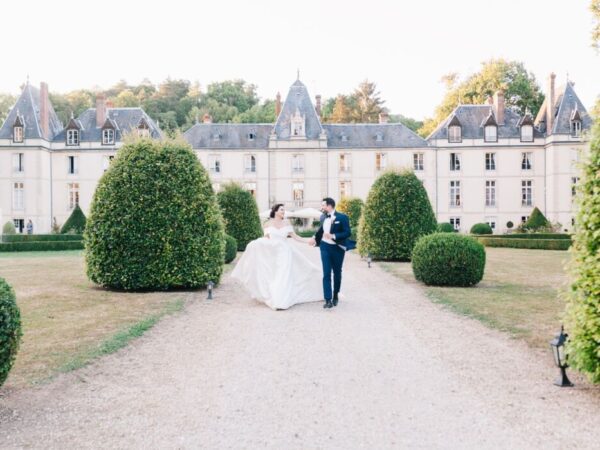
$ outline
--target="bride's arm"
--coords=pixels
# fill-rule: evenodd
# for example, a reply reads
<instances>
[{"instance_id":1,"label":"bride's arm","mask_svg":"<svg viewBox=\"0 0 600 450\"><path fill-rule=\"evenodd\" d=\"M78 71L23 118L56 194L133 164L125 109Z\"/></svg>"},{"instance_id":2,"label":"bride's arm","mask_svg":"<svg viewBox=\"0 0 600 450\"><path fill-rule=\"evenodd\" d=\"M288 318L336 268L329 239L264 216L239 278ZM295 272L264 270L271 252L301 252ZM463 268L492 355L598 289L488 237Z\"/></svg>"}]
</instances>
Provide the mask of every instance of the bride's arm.
<instances>
[{"instance_id":1,"label":"bride's arm","mask_svg":"<svg viewBox=\"0 0 600 450\"><path fill-rule=\"evenodd\" d=\"M264 237L269 238L270 238L270 235L267 230L271 225L271 220L269 220L263 224L263 227Z\"/></svg>"},{"instance_id":2,"label":"bride's arm","mask_svg":"<svg viewBox=\"0 0 600 450\"><path fill-rule=\"evenodd\" d=\"M297 235L293 230L293 228L292 227L292 231L287 235L291 237L295 240L299 242L308 244L310 240L310 238L303 238ZM291 226L291 225L288 221L287 226Z\"/></svg>"}]
</instances>

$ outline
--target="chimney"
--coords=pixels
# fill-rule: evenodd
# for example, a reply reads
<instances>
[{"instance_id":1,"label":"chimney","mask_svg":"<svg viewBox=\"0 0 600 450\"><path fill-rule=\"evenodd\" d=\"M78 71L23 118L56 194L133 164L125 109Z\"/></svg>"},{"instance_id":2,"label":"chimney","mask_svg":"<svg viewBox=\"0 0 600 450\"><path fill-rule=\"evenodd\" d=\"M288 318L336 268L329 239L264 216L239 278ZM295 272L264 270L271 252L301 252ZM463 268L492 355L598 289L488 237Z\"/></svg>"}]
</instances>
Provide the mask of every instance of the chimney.
<instances>
[{"instance_id":1,"label":"chimney","mask_svg":"<svg viewBox=\"0 0 600 450\"><path fill-rule=\"evenodd\" d=\"M493 103L495 111L495 115L498 125L504 125L505 103L504 92L501 90L499 90L494 94Z\"/></svg>"},{"instance_id":2,"label":"chimney","mask_svg":"<svg viewBox=\"0 0 600 450\"><path fill-rule=\"evenodd\" d=\"M278 118L281 112L281 96L279 92L278 92L276 96L275 108L275 112L276 118Z\"/></svg>"},{"instance_id":3,"label":"chimney","mask_svg":"<svg viewBox=\"0 0 600 450\"><path fill-rule=\"evenodd\" d=\"M101 128L104 124L106 120L106 103L104 94L100 93L96 95L96 124L97 128Z\"/></svg>"},{"instance_id":4,"label":"chimney","mask_svg":"<svg viewBox=\"0 0 600 450\"><path fill-rule=\"evenodd\" d=\"M387 124L388 122L389 117L387 112L381 112L379 115L379 123L382 124Z\"/></svg>"},{"instance_id":5,"label":"chimney","mask_svg":"<svg viewBox=\"0 0 600 450\"><path fill-rule=\"evenodd\" d=\"M208 124L212 123L212 118L210 114L206 113L203 116L203 122L204 124Z\"/></svg>"},{"instance_id":6,"label":"chimney","mask_svg":"<svg viewBox=\"0 0 600 450\"><path fill-rule=\"evenodd\" d=\"M48 85L44 82L40 82L40 125L43 139L49 139L49 104Z\"/></svg>"},{"instance_id":7,"label":"chimney","mask_svg":"<svg viewBox=\"0 0 600 450\"><path fill-rule=\"evenodd\" d=\"M110 109L114 108L114 104L112 100L108 99L106 101L106 109Z\"/></svg>"},{"instance_id":8,"label":"chimney","mask_svg":"<svg viewBox=\"0 0 600 450\"><path fill-rule=\"evenodd\" d=\"M552 133L554 118L554 114L555 86L555 79L556 75L553 73L551 73L548 79L548 89L546 95L546 135L550 135Z\"/></svg>"},{"instance_id":9,"label":"chimney","mask_svg":"<svg viewBox=\"0 0 600 450\"><path fill-rule=\"evenodd\" d=\"M316 95L315 99L316 101L315 109L319 117L321 117L321 95Z\"/></svg>"},{"instance_id":10,"label":"chimney","mask_svg":"<svg viewBox=\"0 0 600 450\"><path fill-rule=\"evenodd\" d=\"M488 95L486 101L487 104L489 105L493 105L494 103L493 97L490 95Z\"/></svg>"}]
</instances>

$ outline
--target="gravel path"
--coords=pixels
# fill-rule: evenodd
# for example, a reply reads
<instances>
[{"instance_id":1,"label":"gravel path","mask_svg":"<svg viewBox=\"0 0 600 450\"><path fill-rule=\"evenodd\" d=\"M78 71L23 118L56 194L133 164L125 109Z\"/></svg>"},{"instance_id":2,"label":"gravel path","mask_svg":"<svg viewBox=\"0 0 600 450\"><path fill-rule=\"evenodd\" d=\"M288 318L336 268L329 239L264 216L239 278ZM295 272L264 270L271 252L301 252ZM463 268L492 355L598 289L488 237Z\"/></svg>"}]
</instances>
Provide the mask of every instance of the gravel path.
<instances>
[{"instance_id":1,"label":"gravel path","mask_svg":"<svg viewBox=\"0 0 600 450\"><path fill-rule=\"evenodd\" d=\"M129 347L76 372L61 376L48 385L13 393L0 400L0 448L26 447L63 448L376 448L597 448L600 441L600 391L591 388L559 389L551 384L556 373L548 354L541 355L495 331L447 311L427 300L416 285L404 283L376 266L370 269L354 254L345 263L344 298L336 309L324 311L321 303L303 304L286 311L274 311L249 299L234 282L227 280L217 289L214 302L205 302L203 293L184 312L166 319ZM306 249L316 261L319 254L313 249Z\"/></svg>"}]
</instances>

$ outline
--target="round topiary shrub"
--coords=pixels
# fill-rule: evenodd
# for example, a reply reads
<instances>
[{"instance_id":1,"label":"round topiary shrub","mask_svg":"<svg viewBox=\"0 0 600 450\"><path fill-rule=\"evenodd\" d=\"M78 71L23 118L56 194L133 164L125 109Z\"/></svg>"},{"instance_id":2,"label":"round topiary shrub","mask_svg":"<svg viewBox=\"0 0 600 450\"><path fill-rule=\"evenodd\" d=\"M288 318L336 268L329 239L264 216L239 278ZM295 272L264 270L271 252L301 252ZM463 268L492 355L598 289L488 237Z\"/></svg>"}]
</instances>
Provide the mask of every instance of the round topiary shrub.
<instances>
[{"instance_id":1,"label":"round topiary shrub","mask_svg":"<svg viewBox=\"0 0 600 450\"><path fill-rule=\"evenodd\" d=\"M239 252L244 250L249 242L262 236L263 232L256 202L251 193L243 189L239 184L233 183L227 183L217 195L218 201L222 214L224 220L226 233L236 239Z\"/></svg>"},{"instance_id":2,"label":"round topiary shrub","mask_svg":"<svg viewBox=\"0 0 600 450\"><path fill-rule=\"evenodd\" d=\"M415 277L427 285L446 286L471 286L476 284L482 279L484 272L486 257L484 246L471 237L453 233L438 233L422 237L415 245L412 256L412 267Z\"/></svg>"},{"instance_id":3,"label":"round topiary shrub","mask_svg":"<svg viewBox=\"0 0 600 450\"><path fill-rule=\"evenodd\" d=\"M69 217L62 227L61 230L61 234L71 233L80 234L84 233L86 222L86 218L83 212L78 204L77 204Z\"/></svg>"},{"instance_id":4,"label":"round topiary shrub","mask_svg":"<svg viewBox=\"0 0 600 450\"><path fill-rule=\"evenodd\" d=\"M20 340L22 335L20 315L20 311L16 303L15 295L13 289L8 285L4 279L0 278L0 386L4 383L13 364L19 347Z\"/></svg>"},{"instance_id":5,"label":"round topiary shrub","mask_svg":"<svg viewBox=\"0 0 600 450\"><path fill-rule=\"evenodd\" d=\"M225 258L224 262L227 264L233 261L237 254L237 241L231 236L225 233Z\"/></svg>"},{"instance_id":6,"label":"round topiary shrub","mask_svg":"<svg viewBox=\"0 0 600 450\"><path fill-rule=\"evenodd\" d=\"M16 229L13 222L11 221L7 221L3 226L2 232L3 234L12 235L16 234Z\"/></svg>"},{"instance_id":7,"label":"round topiary shrub","mask_svg":"<svg viewBox=\"0 0 600 450\"><path fill-rule=\"evenodd\" d=\"M390 171L381 175L374 183L368 195L360 221L358 237L358 248L361 255L371 255L374 259L385 260L410 260L413 248L418 238L436 231L437 223L428 196L421 182L412 171Z\"/></svg>"},{"instance_id":8,"label":"round topiary shrub","mask_svg":"<svg viewBox=\"0 0 600 450\"><path fill-rule=\"evenodd\" d=\"M490 225L486 223L475 223L471 228L470 233L478 235L493 234L493 231Z\"/></svg>"},{"instance_id":9,"label":"round topiary shrub","mask_svg":"<svg viewBox=\"0 0 600 450\"><path fill-rule=\"evenodd\" d=\"M450 233L454 232L455 231L453 225L447 222L443 222L445 223L439 223L437 227L437 232Z\"/></svg>"},{"instance_id":10,"label":"round topiary shrub","mask_svg":"<svg viewBox=\"0 0 600 450\"><path fill-rule=\"evenodd\" d=\"M364 201L357 197L348 197L343 199L337 204L336 209L348 216L350 222L351 230L352 234L351 239L356 240L358 233L358 229L360 217L364 206Z\"/></svg>"},{"instance_id":11,"label":"round topiary shrub","mask_svg":"<svg viewBox=\"0 0 600 450\"><path fill-rule=\"evenodd\" d=\"M224 256L224 234L222 220L209 177L189 145L182 141L155 141L148 139L129 140L120 150L114 161L102 177L94 194L84 235L87 276L94 282L107 287L129 290L143 290L204 287L210 281L217 283L222 275Z\"/></svg>"}]
</instances>

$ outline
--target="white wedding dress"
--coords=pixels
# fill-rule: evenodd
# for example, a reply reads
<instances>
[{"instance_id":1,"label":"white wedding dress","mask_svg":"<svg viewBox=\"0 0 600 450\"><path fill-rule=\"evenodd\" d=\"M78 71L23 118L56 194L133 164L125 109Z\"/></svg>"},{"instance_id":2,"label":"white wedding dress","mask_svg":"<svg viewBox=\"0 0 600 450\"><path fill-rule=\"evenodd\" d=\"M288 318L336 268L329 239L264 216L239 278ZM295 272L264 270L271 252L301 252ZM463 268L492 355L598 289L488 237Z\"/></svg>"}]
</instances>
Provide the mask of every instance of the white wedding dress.
<instances>
[{"instance_id":1,"label":"white wedding dress","mask_svg":"<svg viewBox=\"0 0 600 450\"><path fill-rule=\"evenodd\" d=\"M265 232L270 238L265 237L254 240L248 244L245 251L232 272L231 277L240 281L250 294L252 298L262 302L273 309L287 309L296 304L323 300L322 283L322 272L320 268L306 257L302 252L287 236L294 230L291 226L285 226L280 228L272 227L265 228Z\"/></svg>"}]
</instances>

